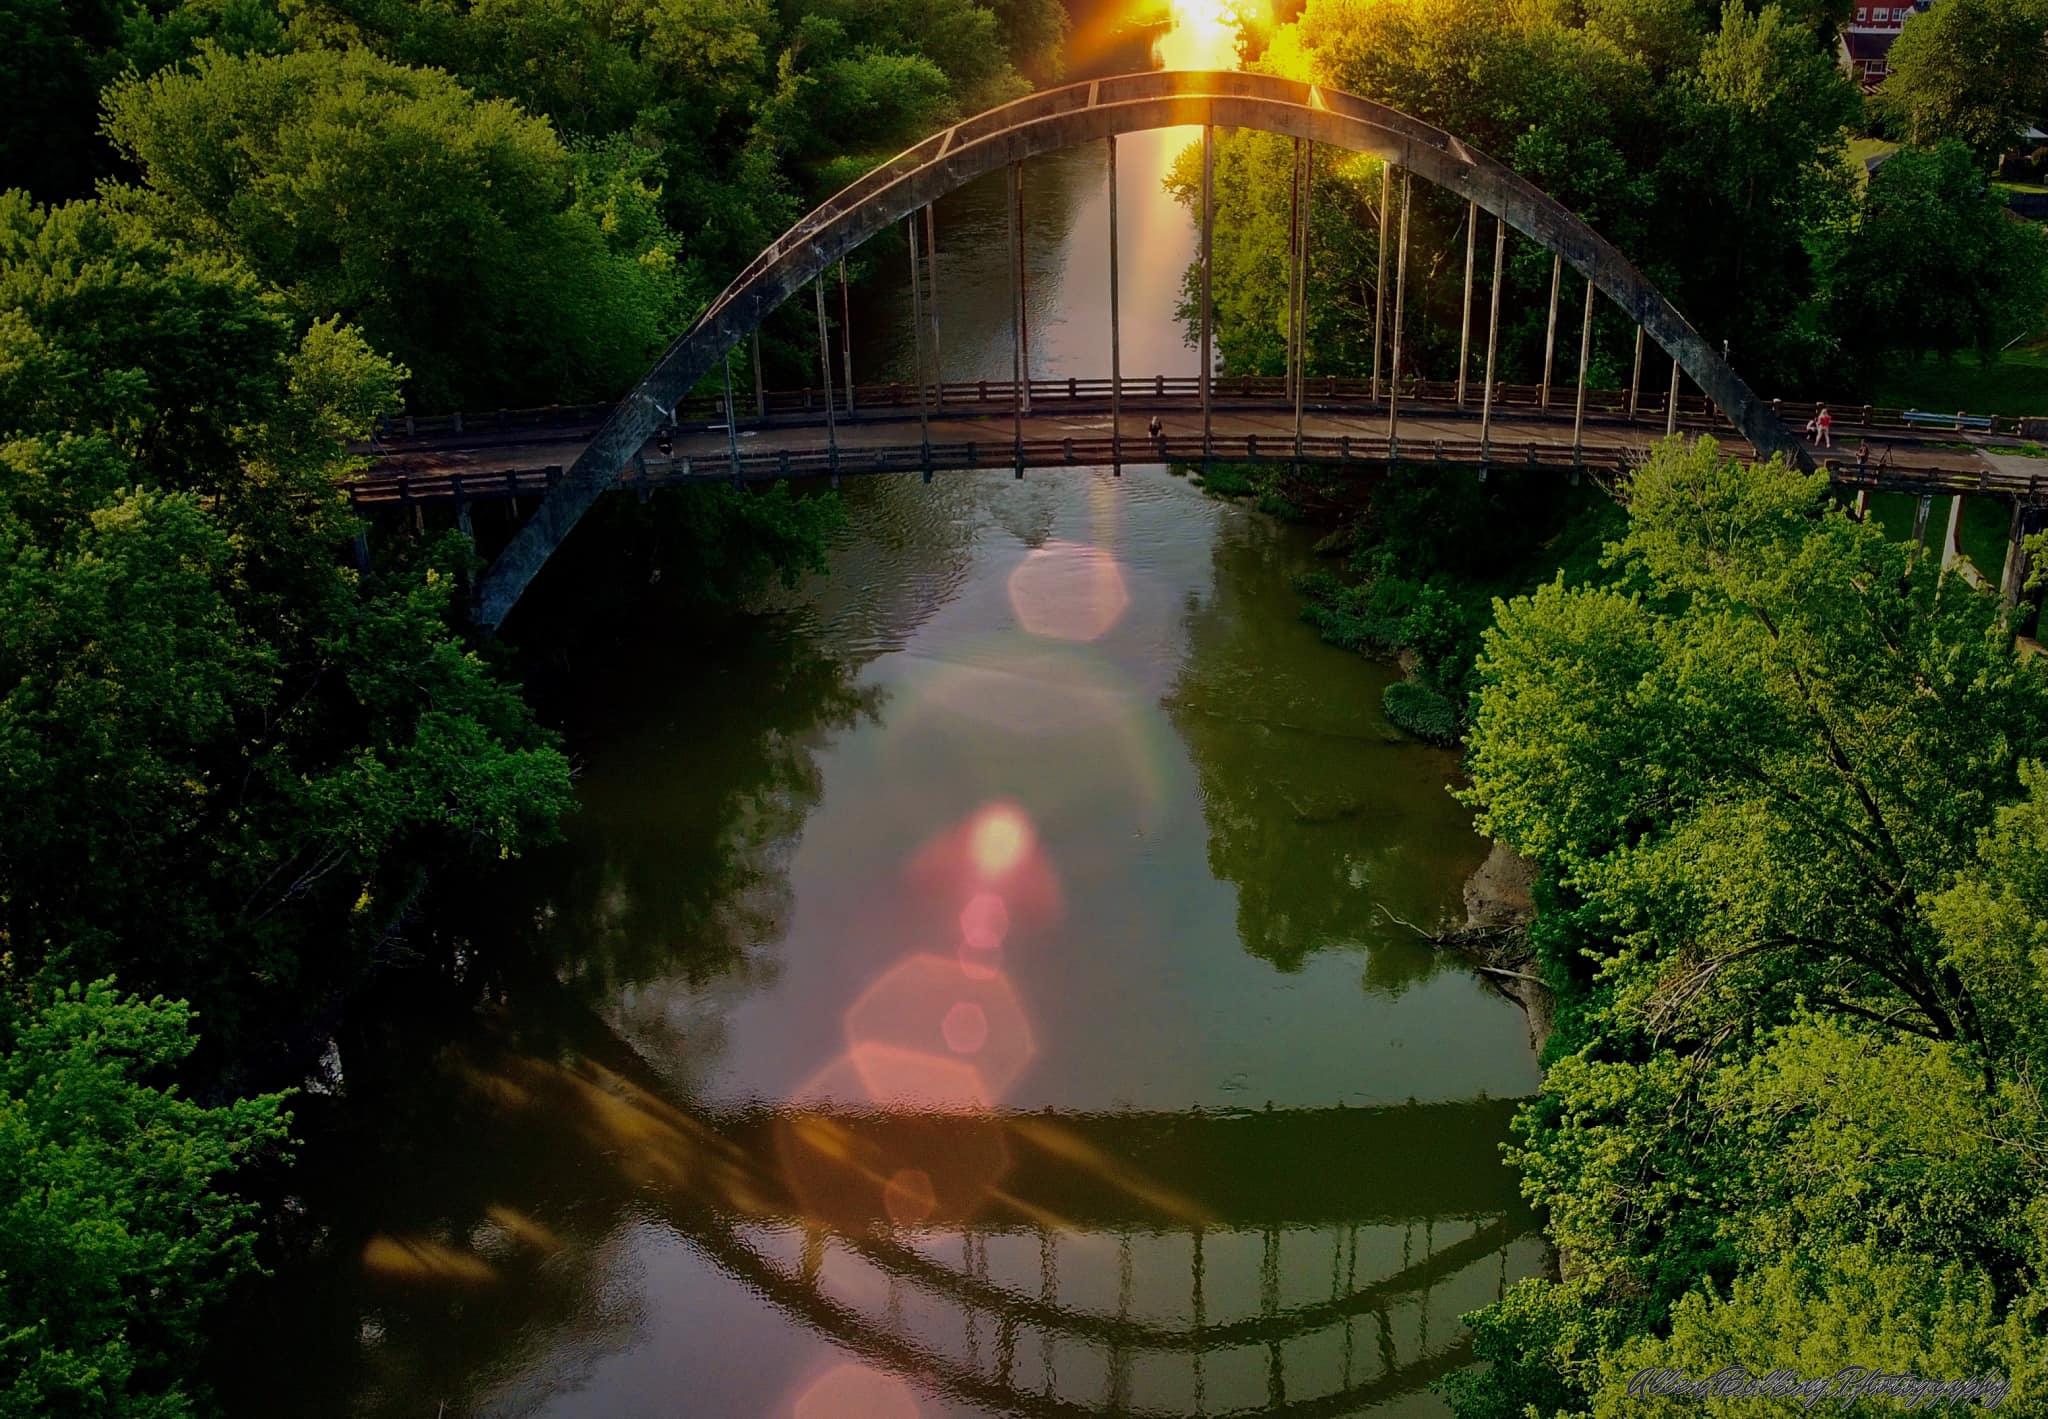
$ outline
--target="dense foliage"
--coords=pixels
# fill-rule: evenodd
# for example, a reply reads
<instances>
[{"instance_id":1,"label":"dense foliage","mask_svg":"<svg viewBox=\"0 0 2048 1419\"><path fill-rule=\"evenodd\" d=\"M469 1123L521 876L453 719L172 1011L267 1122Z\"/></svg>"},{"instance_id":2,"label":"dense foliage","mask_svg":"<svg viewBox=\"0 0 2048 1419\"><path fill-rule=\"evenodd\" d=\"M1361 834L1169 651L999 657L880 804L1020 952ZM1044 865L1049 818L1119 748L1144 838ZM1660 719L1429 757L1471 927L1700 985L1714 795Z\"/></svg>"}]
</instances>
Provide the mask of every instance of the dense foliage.
<instances>
[{"instance_id":1,"label":"dense foliage","mask_svg":"<svg viewBox=\"0 0 2048 1419\"><path fill-rule=\"evenodd\" d=\"M1733 462L1704 440L1666 443L1628 485L1629 529L1611 553L1616 584L1570 588L1561 581L1501 606L1481 656L1469 765L1483 829L1537 863L1542 910L1531 937L1562 1004L1542 1095L1520 1118L1517 1161L1565 1259L1562 1281L1529 1280L1479 1317L1481 1355L1495 1362L1457 1386L1464 1416L1637 1413L1625 1381L1642 1366L1830 1373L1851 1362L1949 1379L1995 1371L2012 1379L2019 1408L2040 1402L2048 1352L2048 1109L2048 948L2048 676L2016 656L1997 603L1832 505L1821 477Z\"/></svg>"},{"instance_id":2,"label":"dense foliage","mask_svg":"<svg viewBox=\"0 0 2048 1419\"><path fill-rule=\"evenodd\" d=\"M1913 144L1932 145L1946 140L1959 141L1987 160L2005 152L2023 129L2048 111L2048 5L2039 0L1945 0L1908 23L1887 55L1890 72L1878 95L1879 107Z\"/></svg>"},{"instance_id":3,"label":"dense foliage","mask_svg":"<svg viewBox=\"0 0 2048 1419\"><path fill-rule=\"evenodd\" d=\"M417 4L367 0L29 0L0 12L0 1175L0 1414L179 1415L208 1408L189 1379L205 1310L251 1263L251 1208L233 1199L245 1166L277 1157L284 1126L271 1083L301 1075L346 1006L392 962L446 964L420 909L435 874L511 856L550 837L570 801L570 764L506 675L502 652L473 643L463 625L477 553L460 535L381 531L363 571L347 555L361 528L337 482L357 466L348 448L388 412L604 399L621 389L740 265L821 190L939 122L1056 74L1066 18L1056 0L514 0ZM561 637L652 588L686 616L820 567L837 500L712 488L602 509L549 575L563 595L528 627Z\"/></svg>"},{"instance_id":4,"label":"dense foliage","mask_svg":"<svg viewBox=\"0 0 2048 1419\"><path fill-rule=\"evenodd\" d=\"M180 1096L162 1077L192 1049L189 1013L181 1003L122 995L105 982L54 992L0 1025L0 1355L0 1414L14 1419L93 1414L171 1419L196 1412L196 1399L182 1379L190 1351L203 1342L206 1307L250 1259L250 1206L220 1191L215 1184L258 1152L278 1146L286 1127L277 1095L259 1096L206 1108Z\"/></svg>"}]
</instances>

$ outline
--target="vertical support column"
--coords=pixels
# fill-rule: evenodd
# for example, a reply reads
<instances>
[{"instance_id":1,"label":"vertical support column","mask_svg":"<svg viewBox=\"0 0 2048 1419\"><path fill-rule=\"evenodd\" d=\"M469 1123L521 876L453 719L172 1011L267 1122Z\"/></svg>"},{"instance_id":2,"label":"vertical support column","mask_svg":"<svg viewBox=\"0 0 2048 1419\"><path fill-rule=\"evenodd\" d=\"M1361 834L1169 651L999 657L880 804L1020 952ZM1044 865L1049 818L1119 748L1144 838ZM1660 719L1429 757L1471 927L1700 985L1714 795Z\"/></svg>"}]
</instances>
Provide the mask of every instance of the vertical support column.
<instances>
[{"instance_id":1,"label":"vertical support column","mask_svg":"<svg viewBox=\"0 0 2048 1419\"><path fill-rule=\"evenodd\" d=\"M1961 557L1960 544L1961 529L1964 513L1964 494L1958 493L1953 496L1947 531L1940 563L1941 569L1945 571L1955 564Z\"/></svg>"},{"instance_id":2,"label":"vertical support column","mask_svg":"<svg viewBox=\"0 0 2048 1419\"><path fill-rule=\"evenodd\" d=\"M766 408L763 374L760 331L757 325L752 338L752 359L756 412L757 418L765 418Z\"/></svg>"},{"instance_id":3,"label":"vertical support column","mask_svg":"<svg viewBox=\"0 0 2048 1419\"><path fill-rule=\"evenodd\" d=\"M1676 434L1681 370L1677 357L1673 355L1671 375L1667 404L1666 436L1670 437Z\"/></svg>"},{"instance_id":4,"label":"vertical support column","mask_svg":"<svg viewBox=\"0 0 2048 1419\"><path fill-rule=\"evenodd\" d=\"M835 478L839 462L830 344L822 273L813 281L818 333L819 356L828 438L829 457Z\"/></svg>"},{"instance_id":5,"label":"vertical support column","mask_svg":"<svg viewBox=\"0 0 2048 1419\"><path fill-rule=\"evenodd\" d=\"M1853 517L1859 522L1868 521L1870 493L1870 489L1866 487L1858 490L1853 505Z\"/></svg>"},{"instance_id":6,"label":"vertical support column","mask_svg":"<svg viewBox=\"0 0 2048 1419\"><path fill-rule=\"evenodd\" d=\"M939 290L935 222L935 205L928 203L924 209L925 249L925 268L928 287L926 310L929 326L931 358L935 405L943 407L943 364L940 340L940 323L938 307Z\"/></svg>"},{"instance_id":7,"label":"vertical support column","mask_svg":"<svg viewBox=\"0 0 2048 1419\"><path fill-rule=\"evenodd\" d=\"M1376 281L1373 329L1374 344L1371 382L1371 397L1375 402L1380 398L1381 382L1381 350L1383 341L1387 260L1387 239L1390 232L1389 220L1392 197L1391 181L1393 166L1390 162L1383 162L1382 198L1380 207L1378 241L1378 269Z\"/></svg>"},{"instance_id":8,"label":"vertical support column","mask_svg":"<svg viewBox=\"0 0 2048 1419\"><path fill-rule=\"evenodd\" d=\"M1199 379L1201 400L1203 451L1205 462L1213 453L1212 409L1213 317L1212 299L1214 200L1214 153L1213 124L1203 125L1202 152L1200 258L1201 266L1200 359Z\"/></svg>"},{"instance_id":9,"label":"vertical support column","mask_svg":"<svg viewBox=\"0 0 2048 1419\"><path fill-rule=\"evenodd\" d=\"M729 470L732 481L737 486L743 482L740 472L735 411L731 371L731 356L729 348L722 358L725 420L728 434Z\"/></svg>"},{"instance_id":10,"label":"vertical support column","mask_svg":"<svg viewBox=\"0 0 2048 1419\"><path fill-rule=\"evenodd\" d=\"M1110 307L1112 463L1113 473L1121 476L1121 388L1118 187L1115 134L1107 137L1109 229L1109 303Z\"/></svg>"},{"instance_id":11,"label":"vertical support column","mask_svg":"<svg viewBox=\"0 0 2048 1419\"><path fill-rule=\"evenodd\" d=\"M1028 374L1028 333L1026 321L1026 273L1023 242L1023 195L1020 163L1011 163L1009 167L1009 229L1012 267L1013 401L1020 417L1017 437L1021 444L1021 415L1030 413L1030 394Z\"/></svg>"},{"instance_id":12,"label":"vertical support column","mask_svg":"<svg viewBox=\"0 0 2048 1419\"><path fill-rule=\"evenodd\" d=\"M2026 577L2028 559L2026 554L2027 506L2025 499L2017 496L2013 500L2013 506L2005 556L2000 583L2000 600L2005 608L2017 606Z\"/></svg>"},{"instance_id":13,"label":"vertical support column","mask_svg":"<svg viewBox=\"0 0 2048 1419\"><path fill-rule=\"evenodd\" d=\"M1298 253L1299 277L1295 284L1299 307L1295 318L1296 339L1296 374L1294 394L1294 449L1296 457L1300 456L1302 442L1306 377L1307 302L1313 211L1313 169L1315 158L1315 143L1308 139L1304 145L1301 234Z\"/></svg>"},{"instance_id":14,"label":"vertical support column","mask_svg":"<svg viewBox=\"0 0 2048 1419\"><path fill-rule=\"evenodd\" d=\"M910 264L913 328L914 382L917 392L922 455L926 463L925 472L929 474L930 441L929 416L924 377L922 298L920 284L917 219L913 213L906 221Z\"/></svg>"},{"instance_id":15,"label":"vertical support column","mask_svg":"<svg viewBox=\"0 0 2048 1419\"><path fill-rule=\"evenodd\" d=\"M1550 291L1540 403L1540 407L1545 410L1550 409L1555 345L1559 312L1559 302L1563 261L1561 255L1553 255L1553 274Z\"/></svg>"},{"instance_id":16,"label":"vertical support column","mask_svg":"<svg viewBox=\"0 0 2048 1419\"><path fill-rule=\"evenodd\" d=\"M1410 172L1404 167L1401 198L1401 216L1395 287L1395 312L1390 363L1388 434L1390 444L1390 457L1398 450L1399 387L1402 374L1402 346L1405 298L1405 274L1412 203Z\"/></svg>"},{"instance_id":17,"label":"vertical support column","mask_svg":"<svg viewBox=\"0 0 2048 1419\"><path fill-rule=\"evenodd\" d=\"M1638 323L1635 333L1634 359L1628 406L1628 417L1632 423L1637 417L1640 399L1642 364L1645 339L1644 328Z\"/></svg>"},{"instance_id":18,"label":"vertical support column","mask_svg":"<svg viewBox=\"0 0 2048 1419\"><path fill-rule=\"evenodd\" d=\"M842 348L847 413L850 419L855 414L855 388L851 344L850 290L846 263L843 257L838 264L839 281L842 298Z\"/></svg>"},{"instance_id":19,"label":"vertical support column","mask_svg":"<svg viewBox=\"0 0 2048 1419\"><path fill-rule=\"evenodd\" d=\"M1296 284L1298 276L1301 227L1302 140L1297 136L1293 141L1293 155L1290 179L1290 211L1287 253L1288 266L1286 288L1288 301L1286 335L1285 378L1285 392L1292 397L1296 383L1298 293Z\"/></svg>"},{"instance_id":20,"label":"vertical support column","mask_svg":"<svg viewBox=\"0 0 2048 1419\"><path fill-rule=\"evenodd\" d=\"M1470 335L1474 286L1476 230L1479 209L1476 200L1470 203L1468 209L1464 286L1456 388L1456 404L1461 409L1466 406Z\"/></svg>"},{"instance_id":21,"label":"vertical support column","mask_svg":"<svg viewBox=\"0 0 2048 1419\"><path fill-rule=\"evenodd\" d=\"M1501 308L1505 245L1507 225L1504 219L1497 219L1493 272L1490 293L1489 325L1482 396L1482 418L1480 436L1482 458L1490 457L1490 420L1494 397L1496 361Z\"/></svg>"},{"instance_id":22,"label":"vertical support column","mask_svg":"<svg viewBox=\"0 0 2048 1419\"><path fill-rule=\"evenodd\" d=\"M1583 464L1583 432L1586 407L1589 364L1593 330L1595 285L1590 277L1586 281L1581 346L1579 356L1573 443L1575 464Z\"/></svg>"},{"instance_id":23,"label":"vertical support column","mask_svg":"<svg viewBox=\"0 0 2048 1419\"><path fill-rule=\"evenodd\" d=\"M1931 511L1932 494L1922 494L1917 499L1911 539L1915 553L1925 548L1925 534Z\"/></svg>"}]
</instances>

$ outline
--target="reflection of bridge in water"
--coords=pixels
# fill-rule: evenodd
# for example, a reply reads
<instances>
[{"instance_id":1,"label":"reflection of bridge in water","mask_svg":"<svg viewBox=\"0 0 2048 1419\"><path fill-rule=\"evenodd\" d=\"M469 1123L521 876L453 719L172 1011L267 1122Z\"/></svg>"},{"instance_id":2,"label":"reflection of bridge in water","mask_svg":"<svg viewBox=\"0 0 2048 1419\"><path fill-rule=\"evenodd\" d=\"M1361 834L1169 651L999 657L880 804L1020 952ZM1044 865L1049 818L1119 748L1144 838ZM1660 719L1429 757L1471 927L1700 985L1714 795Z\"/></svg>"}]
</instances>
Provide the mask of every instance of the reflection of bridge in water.
<instances>
[{"instance_id":1,"label":"reflection of bridge in water","mask_svg":"<svg viewBox=\"0 0 2048 1419\"><path fill-rule=\"evenodd\" d=\"M853 1356L963 1406L1015 1415L1348 1414L1418 1390L1470 1359L1458 1316L1497 1297L1509 1278L1535 1268L1542 1246L1499 1155L1513 1100L1385 1107L1179 1113L928 1112L818 1104L719 1112L684 1109L595 1060L515 1055L465 1061L460 1073L520 1131L541 1130L564 1156L604 1160L636 1209L653 1212L734 1279ZM364 1256L414 1260L388 1270L431 1272L433 1249L379 1237Z\"/></svg>"}]
</instances>

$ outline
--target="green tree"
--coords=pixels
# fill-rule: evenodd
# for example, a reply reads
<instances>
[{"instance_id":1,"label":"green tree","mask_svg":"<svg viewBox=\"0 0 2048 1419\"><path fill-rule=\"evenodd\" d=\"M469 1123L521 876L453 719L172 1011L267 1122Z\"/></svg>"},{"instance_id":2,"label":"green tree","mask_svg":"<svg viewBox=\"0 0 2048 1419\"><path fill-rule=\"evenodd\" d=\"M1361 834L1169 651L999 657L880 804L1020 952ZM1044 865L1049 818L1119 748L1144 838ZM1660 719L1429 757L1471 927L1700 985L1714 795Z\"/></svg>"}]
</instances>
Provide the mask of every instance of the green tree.
<instances>
[{"instance_id":1,"label":"green tree","mask_svg":"<svg viewBox=\"0 0 2048 1419\"><path fill-rule=\"evenodd\" d=\"M191 1013L183 1003L123 994L104 981L62 990L18 1011L0 1049L0 1377L0 1415L21 1419L76 1415L171 1419L200 1412L199 1398L186 1376L208 1309L238 1275L251 1271L253 1206L221 1190L237 1169L279 1149L288 1121L275 1094L207 1108L179 1095L164 1079L192 1049Z\"/></svg>"},{"instance_id":2,"label":"green tree","mask_svg":"<svg viewBox=\"0 0 2048 1419\"><path fill-rule=\"evenodd\" d=\"M1889 53L1889 72L1876 97L1879 107L1901 124L1910 142L1927 147L1954 139L1986 161L2009 149L2026 123L2048 108L2048 5L2043 0L1945 0L1908 21Z\"/></svg>"},{"instance_id":3,"label":"green tree","mask_svg":"<svg viewBox=\"0 0 2048 1419\"><path fill-rule=\"evenodd\" d=\"M673 323L668 248L657 238L642 252L614 250L593 211L575 202L577 167L550 128L503 101L479 101L445 74L405 68L360 50L238 58L208 49L186 70L121 81L106 93L107 128L122 153L136 164L164 218L199 241L230 251L285 293L302 319L345 318L412 371L414 403L429 408L544 402L613 395L644 367Z\"/></svg>"},{"instance_id":4,"label":"green tree","mask_svg":"<svg viewBox=\"0 0 2048 1419\"><path fill-rule=\"evenodd\" d=\"M568 801L566 762L514 694L449 628L461 608L455 549L396 545L376 574L361 580L338 559L357 527L335 478L352 465L342 445L390 405L401 374L343 326L297 323L237 264L169 240L133 207L90 202L40 210L15 193L0 203L0 698L0 942L19 977L95 978L112 970L140 989L183 991L204 1011L217 1067L261 1040L278 1043L311 1003L349 986L388 948L382 939L439 855L510 853L548 832Z\"/></svg>"},{"instance_id":5,"label":"green tree","mask_svg":"<svg viewBox=\"0 0 2048 1419\"><path fill-rule=\"evenodd\" d=\"M2008 341L2037 327L2048 308L2048 236L2039 226L2012 220L2003 203L1986 189L1978 164L1960 143L1949 141L1932 151L1903 148L1873 173L1854 225L1834 237L1825 266L1829 327L1841 352L1868 370L1930 350L1945 356L1969 348L1991 357Z\"/></svg>"}]
</instances>

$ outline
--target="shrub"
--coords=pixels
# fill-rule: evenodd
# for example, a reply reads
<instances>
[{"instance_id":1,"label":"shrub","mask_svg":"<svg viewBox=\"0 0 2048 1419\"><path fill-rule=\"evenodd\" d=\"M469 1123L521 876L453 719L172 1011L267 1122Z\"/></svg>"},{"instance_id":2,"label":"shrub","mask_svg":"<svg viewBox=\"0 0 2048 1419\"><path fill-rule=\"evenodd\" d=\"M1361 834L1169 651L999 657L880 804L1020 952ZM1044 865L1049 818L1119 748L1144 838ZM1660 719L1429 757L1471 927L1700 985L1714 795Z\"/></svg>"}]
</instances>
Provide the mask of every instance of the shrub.
<instances>
[{"instance_id":1,"label":"shrub","mask_svg":"<svg viewBox=\"0 0 2048 1419\"><path fill-rule=\"evenodd\" d=\"M1382 709L1389 721L1402 730L1432 744L1454 746L1460 742L1462 722L1458 708L1450 699L1422 685L1405 681L1389 685L1382 696Z\"/></svg>"}]
</instances>

